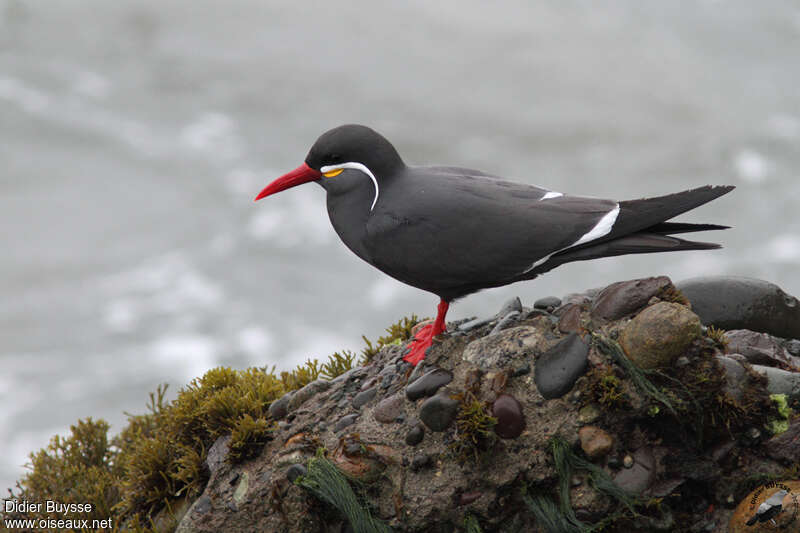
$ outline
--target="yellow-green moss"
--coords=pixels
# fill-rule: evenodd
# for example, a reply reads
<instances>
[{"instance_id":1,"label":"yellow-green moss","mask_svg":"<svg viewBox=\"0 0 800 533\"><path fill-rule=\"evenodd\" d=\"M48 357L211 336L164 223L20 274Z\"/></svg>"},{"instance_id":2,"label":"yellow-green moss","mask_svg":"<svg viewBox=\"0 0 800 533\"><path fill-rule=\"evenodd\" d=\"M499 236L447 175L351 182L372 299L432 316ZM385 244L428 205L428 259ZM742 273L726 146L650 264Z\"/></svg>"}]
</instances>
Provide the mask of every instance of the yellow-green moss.
<instances>
[{"instance_id":1,"label":"yellow-green moss","mask_svg":"<svg viewBox=\"0 0 800 533\"><path fill-rule=\"evenodd\" d=\"M159 386L150 396L146 414L128 415L128 425L110 441L108 437L109 425L104 421L80 420L67 437L54 436L48 447L31 454L31 469L20 481L9 497L34 501L91 502L94 506L91 516L82 513L79 518L113 519L116 526L132 531L146 532L155 530L154 519L161 512L158 523L181 498L193 498L204 488L208 473L204 464L208 450L219 436L230 435L228 461L238 462L255 456L270 439L276 425L269 417L269 404L289 392L320 378L332 379L353 367L356 360L355 353L344 351L331 355L325 363L310 359L290 372L284 371L276 376L275 369L253 368L242 370L221 367L212 369L182 388L171 403L166 400L166 385ZM401 336L415 324L416 316L402 321L386 330L391 335ZM45 518L30 513L6 518Z\"/></svg>"},{"instance_id":2,"label":"yellow-green moss","mask_svg":"<svg viewBox=\"0 0 800 533\"><path fill-rule=\"evenodd\" d=\"M366 336L361 336L367 346L362 351L362 365L370 362L377 353L385 346L395 344L400 344L411 339L412 335L412 329L419 323L428 319L419 319L414 313L409 317L405 317L400 320L386 329L387 335L378 338L374 345Z\"/></svg>"},{"instance_id":3,"label":"yellow-green moss","mask_svg":"<svg viewBox=\"0 0 800 533\"><path fill-rule=\"evenodd\" d=\"M468 391L459 396L459 410L456 420L456 429L453 442L449 446L450 451L458 462L462 463L472 459L477 463L480 459L481 455L490 449L496 441L496 436L493 430L498 420L490 414L490 408L485 402L480 401L472 392Z\"/></svg>"},{"instance_id":4,"label":"yellow-green moss","mask_svg":"<svg viewBox=\"0 0 800 533\"><path fill-rule=\"evenodd\" d=\"M706 336L713 341L714 345L718 348L724 352L728 345L728 340L725 336L726 330L712 326L709 326L706 332Z\"/></svg>"}]
</instances>

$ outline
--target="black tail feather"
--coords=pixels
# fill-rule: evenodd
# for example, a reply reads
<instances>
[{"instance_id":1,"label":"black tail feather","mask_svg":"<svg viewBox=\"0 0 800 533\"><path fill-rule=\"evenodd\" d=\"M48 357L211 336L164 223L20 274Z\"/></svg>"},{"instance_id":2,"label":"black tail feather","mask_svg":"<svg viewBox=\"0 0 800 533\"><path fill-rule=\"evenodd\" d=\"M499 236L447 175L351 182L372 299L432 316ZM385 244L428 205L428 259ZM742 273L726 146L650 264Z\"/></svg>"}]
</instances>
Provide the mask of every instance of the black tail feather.
<instances>
[{"instance_id":1,"label":"black tail feather","mask_svg":"<svg viewBox=\"0 0 800 533\"><path fill-rule=\"evenodd\" d=\"M662 222L653 226L646 228L643 232L648 233L652 233L664 235L670 235L694 232L730 229L730 226L711 224L682 223L678 222Z\"/></svg>"}]
</instances>

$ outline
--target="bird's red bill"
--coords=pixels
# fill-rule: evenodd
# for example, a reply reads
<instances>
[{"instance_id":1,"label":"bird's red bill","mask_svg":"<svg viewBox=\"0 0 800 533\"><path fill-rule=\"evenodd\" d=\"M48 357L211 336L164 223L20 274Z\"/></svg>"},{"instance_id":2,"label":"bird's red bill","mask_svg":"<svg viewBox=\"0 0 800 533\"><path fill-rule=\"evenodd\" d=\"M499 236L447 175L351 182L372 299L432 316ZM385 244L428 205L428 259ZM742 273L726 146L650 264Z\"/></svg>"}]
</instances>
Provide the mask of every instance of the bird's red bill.
<instances>
[{"instance_id":1,"label":"bird's red bill","mask_svg":"<svg viewBox=\"0 0 800 533\"><path fill-rule=\"evenodd\" d=\"M257 196L254 201L257 201L265 197L298 185L319 179L322 174L318 171L310 167L305 162L295 169L276 179L264 188Z\"/></svg>"}]
</instances>

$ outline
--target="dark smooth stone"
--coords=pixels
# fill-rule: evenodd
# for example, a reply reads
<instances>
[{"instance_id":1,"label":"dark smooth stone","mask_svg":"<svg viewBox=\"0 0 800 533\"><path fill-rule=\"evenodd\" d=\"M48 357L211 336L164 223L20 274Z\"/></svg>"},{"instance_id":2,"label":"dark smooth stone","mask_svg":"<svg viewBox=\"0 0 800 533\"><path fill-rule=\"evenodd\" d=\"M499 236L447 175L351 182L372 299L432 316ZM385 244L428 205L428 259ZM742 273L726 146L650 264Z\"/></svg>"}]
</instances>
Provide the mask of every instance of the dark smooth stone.
<instances>
[{"instance_id":1,"label":"dark smooth stone","mask_svg":"<svg viewBox=\"0 0 800 533\"><path fill-rule=\"evenodd\" d=\"M450 372L439 368L434 368L406 387L406 395L409 400L413 401L425 397L429 397L435 394L440 387L451 382L453 377Z\"/></svg>"},{"instance_id":2,"label":"dark smooth stone","mask_svg":"<svg viewBox=\"0 0 800 533\"><path fill-rule=\"evenodd\" d=\"M652 297L671 285L671 280L664 276L631 280L614 283L604 288L595 298L590 311L592 318L607 321L616 320L632 314L645 306Z\"/></svg>"},{"instance_id":3,"label":"dark smooth stone","mask_svg":"<svg viewBox=\"0 0 800 533\"><path fill-rule=\"evenodd\" d=\"M355 422L358 417L358 414L352 414L346 415L339 419L334 428L334 432L338 432L351 425Z\"/></svg>"},{"instance_id":4,"label":"dark smooth stone","mask_svg":"<svg viewBox=\"0 0 800 533\"><path fill-rule=\"evenodd\" d=\"M471 330L487 324L494 320L496 317L490 317L486 318L477 318L461 324L458 326L458 330L463 332Z\"/></svg>"},{"instance_id":5,"label":"dark smooth stone","mask_svg":"<svg viewBox=\"0 0 800 533\"><path fill-rule=\"evenodd\" d=\"M421 407L419 413L420 420L424 423L426 427L433 431L439 432L444 431L450 426L457 416L459 405L458 401L443 394L438 394L424 401Z\"/></svg>"},{"instance_id":6,"label":"dark smooth stone","mask_svg":"<svg viewBox=\"0 0 800 533\"><path fill-rule=\"evenodd\" d=\"M201 515L207 513L211 508L211 501L210 497L204 494L198 498L196 502L192 505L192 510L194 514Z\"/></svg>"},{"instance_id":7,"label":"dark smooth stone","mask_svg":"<svg viewBox=\"0 0 800 533\"><path fill-rule=\"evenodd\" d=\"M290 466L287 470L286 475L290 482L294 483L297 478L301 476L305 476L307 473L307 469L305 465L297 463Z\"/></svg>"},{"instance_id":8,"label":"dark smooth stone","mask_svg":"<svg viewBox=\"0 0 800 533\"><path fill-rule=\"evenodd\" d=\"M743 386L746 382L746 372L743 366L737 360L724 356L716 356L715 359L720 363L724 370L726 383L724 390L732 399L739 401L743 395Z\"/></svg>"},{"instance_id":9,"label":"dark smooth stone","mask_svg":"<svg viewBox=\"0 0 800 533\"><path fill-rule=\"evenodd\" d=\"M492 408L492 416L497 419L497 423L494 428L495 433L502 438L509 439L517 438L522 433L525 428L525 420L521 404L512 396L508 394L500 394L494 402Z\"/></svg>"},{"instance_id":10,"label":"dark smooth stone","mask_svg":"<svg viewBox=\"0 0 800 533\"><path fill-rule=\"evenodd\" d=\"M405 440L406 444L411 446L415 446L419 444L423 440L424 436L424 429L422 425L418 424L413 428L411 429L407 435Z\"/></svg>"},{"instance_id":11,"label":"dark smooth stone","mask_svg":"<svg viewBox=\"0 0 800 533\"><path fill-rule=\"evenodd\" d=\"M295 392L289 400L288 407L289 412L293 411L313 396L326 390L331 387L331 383L332 382L320 379L311 382Z\"/></svg>"},{"instance_id":12,"label":"dark smooth stone","mask_svg":"<svg viewBox=\"0 0 800 533\"><path fill-rule=\"evenodd\" d=\"M544 398L551 399L560 397L570 391L576 380L586 372L588 361L589 347L578 334L572 333L565 338L545 353L535 362L534 371L534 378L537 388Z\"/></svg>"},{"instance_id":13,"label":"dark smooth stone","mask_svg":"<svg viewBox=\"0 0 800 533\"><path fill-rule=\"evenodd\" d=\"M353 401L353 405L356 409L360 409L364 405L370 401L375 398L377 391L377 387L374 386L370 388L359 393L354 397Z\"/></svg>"},{"instance_id":14,"label":"dark smooth stone","mask_svg":"<svg viewBox=\"0 0 800 533\"><path fill-rule=\"evenodd\" d=\"M413 471L418 471L428 466L433 462L431 458L428 454L420 453L416 453L413 458L410 466Z\"/></svg>"},{"instance_id":15,"label":"dark smooth stone","mask_svg":"<svg viewBox=\"0 0 800 533\"><path fill-rule=\"evenodd\" d=\"M561 299L552 295L547 297L541 298L534 302L534 309L541 309L550 312L557 308L561 305Z\"/></svg>"},{"instance_id":16,"label":"dark smooth stone","mask_svg":"<svg viewBox=\"0 0 800 533\"><path fill-rule=\"evenodd\" d=\"M289 401L294 393L294 391L285 394L280 398L270 404L268 411L273 420L279 420L285 417L288 413L288 409Z\"/></svg>"},{"instance_id":17,"label":"dark smooth stone","mask_svg":"<svg viewBox=\"0 0 800 533\"><path fill-rule=\"evenodd\" d=\"M225 461L229 451L229 444L231 437L229 434L218 438L216 440L209 449L205 461L210 473L213 475Z\"/></svg>"},{"instance_id":18,"label":"dark smooth stone","mask_svg":"<svg viewBox=\"0 0 800 533\"><path fill-rule=\"evenodd\" d=\"M765 281L752 278L728 276L709 276L684 280L676 285L689 300L693 310L707 326L713 325L726 330L745 329L771 334L783 338L800 339L800 302L793 296L786 293L776 285Z\"/></svg>"}]
</instances>

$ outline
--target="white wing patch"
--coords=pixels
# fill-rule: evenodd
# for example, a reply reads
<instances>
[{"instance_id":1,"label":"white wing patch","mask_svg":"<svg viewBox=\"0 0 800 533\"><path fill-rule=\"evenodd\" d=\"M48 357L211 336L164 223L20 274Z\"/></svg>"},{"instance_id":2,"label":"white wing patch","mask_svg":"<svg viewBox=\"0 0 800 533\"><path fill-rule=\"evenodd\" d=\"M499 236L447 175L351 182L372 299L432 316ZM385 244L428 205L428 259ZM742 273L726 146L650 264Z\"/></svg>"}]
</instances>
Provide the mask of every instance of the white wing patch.
<instances>
[{"instance_id":1,"label":"white wing patch","mask_svg":"<svg viewBox=\"0 0 800 533\"><path fill-rule=\"evenodd\" d=\"M360 171L370 177L374 185L375 191L375 195L369 211L372 211L379 197L379 185L374 175L364 164L356 162L348 162L340 164L324 166L320 168L320 172L325 173L340 169L355 169Z\"/></svg>"},{"instance_id":2,"label":"white wing patch","mask_svg":"<svg viewBox=\"0 0 800 533\"><path fill-rule=\"evenodd\" d=\"M535 262L527 269L523 273L527 273L550 259L550 257L560 252L568 249L600 238L608 234L611 230L619 214L620 208L619 204L616 204L615 208L604 215L595 225L591 230L582 236L574 243L561 249L555 251L540 259Z\"/></svg>"},{"instance_id":3,"label":"white wing patch","mask_svg":"<svg viewBox=\"0 0 800 533\"><path fill-rule=\"evenodd\" d=\"M563 193L553 191L549 191L551 192L548 192L539 199L539 201L545 200L558 197L563 196Z\"/></svg>"}]
</instances>

